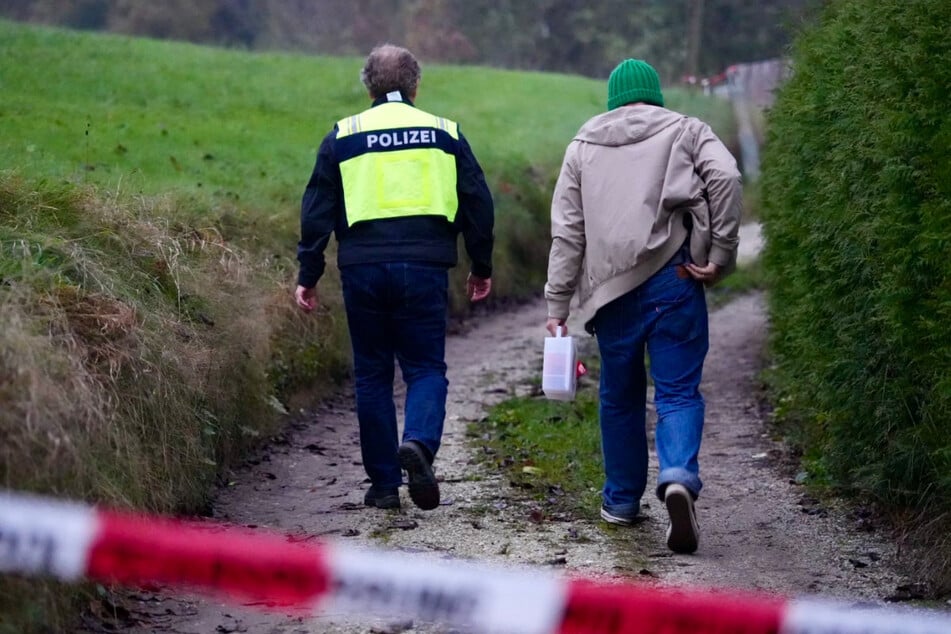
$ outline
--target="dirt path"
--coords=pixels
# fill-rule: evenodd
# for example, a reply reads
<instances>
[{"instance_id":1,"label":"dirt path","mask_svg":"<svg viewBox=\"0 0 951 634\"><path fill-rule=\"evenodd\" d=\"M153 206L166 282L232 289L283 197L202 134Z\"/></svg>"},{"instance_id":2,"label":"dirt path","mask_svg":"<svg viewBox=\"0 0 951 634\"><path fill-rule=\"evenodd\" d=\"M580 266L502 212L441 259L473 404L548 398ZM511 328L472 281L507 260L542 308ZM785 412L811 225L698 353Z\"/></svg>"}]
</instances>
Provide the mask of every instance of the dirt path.
<instances>
[{"instance_id":1,"label":"dirt path","mask_svg":"<svg viewBox=\"0 0 951 634\"><path fill-rule=\"evenodd\" d=\"M472 558L499 564L542 566L555 574L625 577L649 583L767 590L785 594L819 594L877 602L897 594L908 581L897 572L896 547L862 517L816 503L789 475L781 445L770 438L756 393L766 326L762 296L754 294L735 301L711 314L711 346L702 387L707 398L707 421L700 466L705 487L697 507L702 534L697 555L675 557L664 548L665 515L661 504L645 497L647 521L633 528L620 528L589 520L541 519L537 503L523 499L506 479L479 466L466 434L469 422L482 420L487 406L529 389L529 382L540 372L544 309L541 302L475 321L466 333L449 338L447 354L451 380L444 445L435 464L442 483L443 506L432 512L417 511L403 491L403 511L390 512L364 508L361 499L365 488L350 394L304 415L279 440L235 473L232 483L220 492L215 504L216 519L383 548L443 553L446 557ZM129 606L142 624L124 631L293 633L439 631L406 623L350 621L333 614L311 619L263 614L248 606L237 607L202 598L174 599L150 593L133 594ZM584 354L593 354L593 340L584 336ZM652 459L651 483L656 476L656 461Z\"/></svg>"}]
</instances>

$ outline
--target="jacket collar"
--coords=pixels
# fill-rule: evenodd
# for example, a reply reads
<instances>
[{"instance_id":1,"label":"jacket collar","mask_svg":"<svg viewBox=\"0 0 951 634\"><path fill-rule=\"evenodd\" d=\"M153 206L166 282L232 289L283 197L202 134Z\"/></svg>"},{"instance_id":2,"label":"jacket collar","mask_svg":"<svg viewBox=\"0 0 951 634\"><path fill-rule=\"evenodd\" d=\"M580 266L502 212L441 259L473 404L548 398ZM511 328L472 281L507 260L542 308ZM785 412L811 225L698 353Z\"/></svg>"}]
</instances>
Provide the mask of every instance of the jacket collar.
<instances>
[{"instance_id":1,"label":"jacket collar","mask_svg":"<svg viewBox=\"0 0 951 634\"><path fill-rule=\"evenodd\" d=\"M371 107L375 107L386 103L395 102L401 102L410 106L415 107L412 101L404 94L400 92L399 95L400 95L399 99L389 99L388 95L385 95L374 100Z\"/></svg>"}]
</instances>

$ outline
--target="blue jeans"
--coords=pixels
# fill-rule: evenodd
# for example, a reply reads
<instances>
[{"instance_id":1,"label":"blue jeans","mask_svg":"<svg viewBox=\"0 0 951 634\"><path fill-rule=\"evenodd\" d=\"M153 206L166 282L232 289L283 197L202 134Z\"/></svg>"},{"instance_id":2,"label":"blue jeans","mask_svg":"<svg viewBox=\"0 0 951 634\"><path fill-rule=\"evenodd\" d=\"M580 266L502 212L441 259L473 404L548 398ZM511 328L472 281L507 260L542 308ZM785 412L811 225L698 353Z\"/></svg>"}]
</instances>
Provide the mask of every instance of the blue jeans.
<instances>
[{"instance_id":1,"label":"blue jeans","mask_svg":"<svg viewBox=\"0 0 951 634\"><path fill-rule=\"evenodd\" d=\"M363 465L373 485L383 488L399 487L403 479L397 453L399 442L396 410L393 398L394 359L398 362L407 387L403 439L420 442L433 457L439 449L444 423L448 383L444 358L448 309L448 270L444 267L410 263L378 263L345 266L341 270L341 281L353 352L357 409Z\"/></svg>"},{"instance_id":2,"label":"blue jeans","mask_svg":"<svg viewBox=\"0 0 951 634\"><path fill-rule=\"evenodd\" d=\"M660 467L656 493L661 500L667 484L680 482L696 497L702 486L699 476L698 458L704 419L704 402L699 390L703 364L708 348L708 320L704 291L701 283L678 275L675 264L676 258L640 286L599 309L593 321L601 355L600 418L605 475L603 503L607 510L618 515L630 517L637 515L647 482L648 454L646 431L646 395L645 346L650 359L650 371L655 389L655 405L658 417L655 442Z\"/></svg>"}]
</instances>

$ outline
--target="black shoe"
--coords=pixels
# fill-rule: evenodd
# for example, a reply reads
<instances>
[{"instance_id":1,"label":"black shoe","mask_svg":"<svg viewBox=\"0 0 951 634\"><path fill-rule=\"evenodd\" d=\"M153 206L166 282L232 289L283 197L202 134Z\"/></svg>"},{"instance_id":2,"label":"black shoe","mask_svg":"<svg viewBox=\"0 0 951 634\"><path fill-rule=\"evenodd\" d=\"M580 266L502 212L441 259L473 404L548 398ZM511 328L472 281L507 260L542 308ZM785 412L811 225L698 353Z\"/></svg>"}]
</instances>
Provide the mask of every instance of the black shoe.
<instances>
[{"instance_id":1,"label":"black shoe","mask_svg":"<svg viewBox=\"0 0 951 634\"><path fill-rule=\"evenodd\" d=\"M425 450L417 441L406 441L398 449L399 462L402 468L407 472L409 493L412 500L418 507L424 510L430 510L436 508L439 504L440 498L439 487Z\"/></svg>"},{"instance_id":2,"label":"black shoe","mask_svg":"<svg viewBox=\"0 0 951 634\"><path fill-rule=\"evenodd\" d=\"M379 489L373 484L367 491L364 498L364 505L381 509L399 509L401 505L398 490L397 488Z\"/></svg>"}]
</instances>

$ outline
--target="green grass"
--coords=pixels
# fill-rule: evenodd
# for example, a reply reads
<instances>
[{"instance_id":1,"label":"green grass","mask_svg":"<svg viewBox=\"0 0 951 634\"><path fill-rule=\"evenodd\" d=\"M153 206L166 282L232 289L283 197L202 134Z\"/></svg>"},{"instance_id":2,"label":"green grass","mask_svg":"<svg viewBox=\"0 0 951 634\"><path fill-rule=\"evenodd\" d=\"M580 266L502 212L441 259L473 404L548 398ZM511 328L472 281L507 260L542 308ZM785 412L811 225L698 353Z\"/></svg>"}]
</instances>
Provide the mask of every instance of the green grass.
<instances>
[{"instance_id":1,"label":"green grass","mask_svg":"<svg viewBox=\"0 0 951 634\"><path fill-rule=\"evenodd\" d=\"M247 53L177 43L31 27L0 21L0 137L1 169L16 169L25 175L95 184L111 191L150 195L173 192L207 199L218 217L236 214L223 223L236 234L283 251L292 251L299 200L321 138L338 119L369 106L366 94L358 79L362 59ZM586 119L604 110L605 82L570 76L436 65L424 67L418 106L458 120L487 173L500 208L503 226L507 215L536 224L546 219L550 190L566 144ZM669 105L712 121L722 135L733 135L728 104L670 89L666 92ZM499 291L518 285L503 279Z\"/></svg>"},{"instance_id":2,"label":"green grass","mask_svg":"<svg viewBox=\"0 0 951 634\"><path fill-rule=\"evenodd\" d=\"M0 22L0 48L3 52L2 95L0 116L5 132L0 146L7 162L25 172L154 194L172 191L202 191L214 198L252 208L294 204L320 136L322 123L326 125L363 101L353 81L348 81L346 63L335 64L299 58L242 54L182 44L45 29L31 29ZM320 78L313 78L314 65L320 65ZM325 122L314 121L318 112L328 117Z\"/></svg>"},{"instance_id":3,"label":"green grass","mask_svg":"<svg viewBox=\"0 0 951 634\"><path fill-rule=\"evenodd\" d=\"M243 53L176 43L35 28L0 22L0 49L4 58L0 83L0 147L6 168L15 167L24 173L146 194L185 192L207 196L225 206L264 213L282 213L293 219L319 143L335 121L370 105L358 78L362 59ZM553 165L584 118L599 112L601 84L573 77L433 66L425 68L417 105L458 120L485 167L497 177L517 165ZM516 182L525 175L508 173Z\"/></svg>"},{"instance_id":4,"label":"green grass","mask_svg":"<svg viewBox=\"0 0 951 634\"><path fill-rule=\"evenodd\" d=\"M0 117L5 133L0 143L6 161L28 173L96 182L111 188L120 185L149 193L164 193L170 190L201 190L228 201L237 196L249 207L295 206L320 139L335 121L369 105L358 77L362 59L243 53L184 44L20 26L0 20L0 50L3 62L0 78ZM587 118L604 110L604 82L563 75L528 73L472 67L425 66L417 105L458 120L484 165L496 173L517 163L551 165L559 161L567 141ZM728 105L669 88L669 106L708 118L722 134L731 135Z\"/></svg>"},{"instance_id":5,"label":"green grass","mask_svg":"<svg viewBox=\"0 0 951 634\"><path fill-rule=\"evenodd\" d=\"M480 453L494 468L503 469L507 474L511 485L546 503L551 508L589 519L596 519L603 477L598 418L596 381L592 387L582 388L572 402L551 401L539 396L512 399L493 407L485 423L473 424L473 435L481 438L482 449Z\"/></svg>"}]
</instances>

